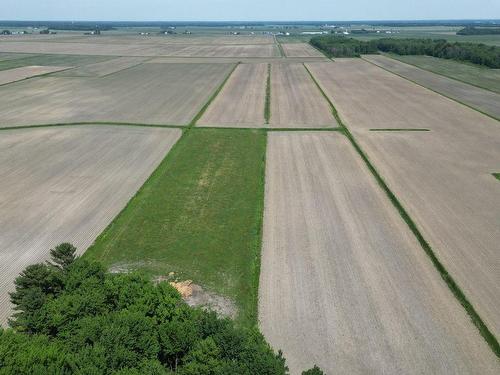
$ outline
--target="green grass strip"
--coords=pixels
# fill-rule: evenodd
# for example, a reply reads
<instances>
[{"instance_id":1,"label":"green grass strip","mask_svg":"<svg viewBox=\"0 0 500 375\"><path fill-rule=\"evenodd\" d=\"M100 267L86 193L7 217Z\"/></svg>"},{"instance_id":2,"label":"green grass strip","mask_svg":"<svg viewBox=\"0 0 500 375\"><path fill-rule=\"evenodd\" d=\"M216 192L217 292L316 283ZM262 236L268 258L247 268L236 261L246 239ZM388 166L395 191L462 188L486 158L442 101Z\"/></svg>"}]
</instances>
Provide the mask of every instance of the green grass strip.
<instances>
[{"instance_id":1,"label":"green grass strip","mask_svg":"<svg viewBox=\"0 0 500 375\"><path fill-rule=\"evenodd\" d=\"M266 88L265 105L264 112L265 124L269 124L270 123L271 113L271 64L268 64L267 75Z\"/></svg>"},{"instance_id":2,"label":"green grass strip","mask_svg":"<svg viewBox=\"0 0 500 375\"><path fill-rule=\"evenodd\" d=\"M255 326L257 322L257 304L264 197L266 133L262 131L250 131L219 129L214 130L186 129L182 137L135 196L83 256L101 261L108 267L115 265L128 265L143 272L149 276L167 275L173 271L181 280L190 279L208 289L233 300L239 311L237 322L245 326Z\"/></svg>"},{"instance_id":3,"label":"green grass strip","mask_svg":"<svg viewBox=\"0 0 500 375\"><path fill-rule=\"evenodd\" d=\"M374 177L379 185L386 194L403 219L417 239L423 249L430 259L444 281L455 297L463 307L469 316L471 320L496 356L500 358L500 346L497 339L484 322L459 286L448 272L435 253L418 228L416 224L396 196L390 189L367 155L355 139L349 130L342 121L335 107L307 67L306 68L311 77L332 107L332 111L343 131Z\"/></svg>"},{"instance_id":4,"label":"green grass strip","mask_svg":"<svg viewBox=\"0 0 500 375\"><path fill-rule=\"evenodd\" d=\"M205 104L189 124L189 128L195 126L198 121L203 115L210 105L215 99L222 90L226 83L229 79L240 63L241 62L237 62L220 85L215 91Z\"/></svg>"},{"instance_id":5,"label":"green grass strip","mask_svg":"<svg viewBox=\"0 0 500 375\"><path fill-rule=\"evenodd\" d=\"M422 128L377 128L372 128L368 130L374 132L426 132L430 131L430 129Z\"/></svg>"},{"instance_id":6,"label":"green grass strip","mask_svg":"<svg viewBox=\"0 0 500 375\"><path fill-rule=\"evenodd\" d=\"M281 57L285 58L287 57L285 52L281 43L278 43L278 48L280 52Z\"/></svg>"},{"instance_id":7,"label":"green grass strip","mask_svg":"<svg viewBox=\"0 0 500 375\"><path fill-rule=\"evenodd\" d=\"M153 124L135 123L121 122L91 121L93 122L75 122L63 123L41 124L24 125L18 126L0 127L0 131L7 130L21 129L38 128L50 127L65 126L70 126L93 125L115 125L126 126L149 127L172 128L185 128L185 126L183 125Z\"/></svg>"}]
</instances>

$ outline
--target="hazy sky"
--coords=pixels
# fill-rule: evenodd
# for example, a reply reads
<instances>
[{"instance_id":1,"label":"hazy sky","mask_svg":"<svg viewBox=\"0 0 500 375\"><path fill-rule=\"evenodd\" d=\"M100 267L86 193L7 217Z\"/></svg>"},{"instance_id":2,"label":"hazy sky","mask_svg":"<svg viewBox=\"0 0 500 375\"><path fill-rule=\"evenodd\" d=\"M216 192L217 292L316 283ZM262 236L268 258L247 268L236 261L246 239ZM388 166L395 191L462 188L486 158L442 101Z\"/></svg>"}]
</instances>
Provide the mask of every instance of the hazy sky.
<instances>
[{"instance_id":1,"label":"hazy sky","mask_svg":"<svg viewBox=\"0 0 500 375\"><path fill-rule=\"evenodd\" d=\"M0 0L0 19L7 20L122 20L175 21L194 20L199 21L246 20L372 20L441 19L500 18L500 0L329 0L289 0L285 1L267 0Z\"/></svg>"}]
</instances>

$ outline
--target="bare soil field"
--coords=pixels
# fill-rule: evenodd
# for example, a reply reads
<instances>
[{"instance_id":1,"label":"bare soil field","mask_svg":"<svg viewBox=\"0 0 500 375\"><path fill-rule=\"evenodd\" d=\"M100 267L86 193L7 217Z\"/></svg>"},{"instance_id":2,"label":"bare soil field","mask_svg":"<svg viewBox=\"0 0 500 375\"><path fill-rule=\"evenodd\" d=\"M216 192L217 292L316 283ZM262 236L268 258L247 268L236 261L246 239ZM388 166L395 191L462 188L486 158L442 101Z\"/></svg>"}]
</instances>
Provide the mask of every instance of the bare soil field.
<instances>
[{"instance_id":1,"label":"bare soil field","mask_svg":"<svg viewBox=\"0 0 500 375\"><path fill-rule=\"evenodd\" d=\"M431 72L419 68L381 55L364 55L364 59L392 72L437 92L461 102L488 114L500 120L500 94L499 94L477 87Z\"/></svg>"},{"instance_id":2,"label":"bare soil field","mask_svg":"<svg viewBox=\"0 0 500 375\"><path fill-rule=\"evenodd\" d=\"M263 249L261 265L259 313L260 328L273 347L282 349L293 375L317 363L327 374L420 374L499 373L499 362L442 280L408 228L345 137L338 133L281 132L268 135Z\"/></svg>"},{"instance_id":3,"label":"bare soil field","mask_svg":"<svg viewBox=\"0 0 500 375\"><path fill-rule=\"evenodd\" d=\"M11 130L2 131L0 139L0 195L0 225L2 229L0 233L0 322L4 324L11 311L8 294L13 288L13 280L23 268L30 264L46 261L50 248L62 242L71 242L78 247L80 255L87 249L142 185L180 136L181 131L177 129L143 128L123 126L77 126Z\"/></svg>"},{"instance_id":4,"label":"bare soil field","mask_svg":"<svg viewBox=\"0 0 500 375\"><path fill-rule=\"evenodd\" d=\"M245 44L247 45L196 45L186 46L179 50L169 53L162 52L158 55L185 57L265 57L279 57L279 52L278 47L274 44L265 44L251 45ZM169 46L170 49L173 46Z\"/></svg>"},{"instance_id":5,"label":"bare soil field","mask_svg":"<svg viewBox=\"0 0 500 375\"><path fill-rule=\"evenodd\" d=\"M260 35L191 35L148 35L122 34L120 35L111 35L89 36L78 35L74 36L61 37L52 41L63 43L69 42L74 43L120 44L124 42L136 44L143 44L166 45L170 44L195 45L221 45L270 44L274 44L274 39L272 36Z\"/></svg>"},{"instance_id":6,"label":"bare soil field","mask_svg":"<svg viewBox=\"0 0 500 375\"><path fill-rule=\"evenodd\" d=\"M234 71L222 90L198 122L198 126L207 126L254 127L264 126L265 121L264 114L268 68L268 64L240 64Z\"/></svg>"},{"instance_id":7,"label":"bare soil field","mask_svg":"<svg viewBox=\"0 0 500 375\"><path fill-rule=\"evenodd\" d=\"M65 42L43 41L38 42L32 41L26 41L22 42L16 42L0 43L0 52L58 54L100 55L115 56L170 56L193 57L279 57L278 47L274 44L254 44L256 45L242 44L235 45L229 44L213 45L207 44L203 45L183 44L157 44L135 43L125 44L123 40L121 43L89 43L71 41Z\"/></svg>"},{"instance_id":8,"label":"bare soil field","mask_svg":"<svg viewBox=\"0 0 500 375\"><path fill-rule=\"evenodd\" d=\"M500 254L497 247L500 242L500 192L498 182L491 174L497 170L500 163L500 128L497 121L442 96L403 79L361 60L338 60L329 64L310 64L311 70L336 106L340 114L389 186L407 210L439 258L496 337L500 336ZM371 132L367 130L377 128L429 128L431 132Z\"/></svg>"},{"instance_id":9,"label":"bare soil field","mask_svg":"<svg viewBox=\"0 0 500 375\"><path fill-rule=\"evenodd\" d=\"M424 70L433 72L438 74L483 88L500 94L500 69L495 69L469 63L423 55L403 55L387 54L387 56L405 63L416 66Z\"/></svg>"},{"instance_id":10,"label":"bare soil field","mask_svg":"<svg viewBox=\"0 0 500 375\"><path fill-rule=\"evenodd\" d=\"M43 77L15 83L0 87L0 127L25 125L98 121L103 122L127 122L151 124L186 124L190 122L229 73L233 65L229 64L144 64L101 78Z\"/></svg>"},{"instance_id":11,"label":"bare soil field","mask_svg":"<svg viewBox=\"0 0 500 375\"><path fill-rule=\"evenodd\" d=\"M44 66L28 66L1 71L0 72L0 86L3 85L33 77L68 69L68 67Z\"/></svg>"},{"instance_id":12,"label":"bare soil field","mask_svg":"<svg viewBox=\"0 0 500 375\"><path fill-rule=\"evenodd\" d=\"M239 63L237 62L246 63L280 63L284 64L288 63L319 62L326 62L331 61L325 57L295 57L283 59L282 57L154 57L144 63Z\"/></svg>"},{"instance_id":13,"label":"bare soil field","mask_svg":"<svg viewBox=\"0 0 500 375\"><path fill-rule=\"evenodd\" d=\"M329 105L316 85L302 64L272 64L271 75L271 117L270 122L271 126L277 128L282 127L286 128L297 127L332 127L337 125L336 121Z\"/></svg>"},{"instance_id":14,"label":"bare soil field","mask_svg":"<svg viewBox=\"0 0 500 375\"><path fill-rule=\"evenodd\" d=\"M285 53L286 57L325 57L322 53L309 44L307 43L282 43L281 45Z\"/></svg>"},{"instance_id":15,"label":"bare soil field","mask_svg":"<svg viewBox=\"0 0 500 375\"><path fill-rule=\"evenodd\" d=\"M152 56L161 55L160 51L154 46L144 46L133 44L115 44L93 43L78 43L70 42L64 43L49 41L11 41L13 42L0 43L0 52L34 53L41 54L66 54L89 55L124 56ZM171 51L184 48L181 46L171 46ZM162 52L167 53L165 46Z\"/></svg>"},{"instance_id":16,"label":"bare soil field","mask_svg":"<svg viewBox=\"0 0 500 375\"><path fill-rule=\"evenodd\" d=\"M139 57L119 57L107 61L91 64L86 65L59 73L57 76L69 76L92 77L100 77L121 71L132 67L138 65L147 60L147 58Z\"/></svg>"},{"instance_id":17,"label":"bare soil field","mask_svg":"<svg viewBox=\"0 0 500 375\"><path fill-rule=\"evenodd\" d=\"M437 128L450 126L450 119L473 125L478 118L487 117L477 113L473 110L384 70L361 59L342 58L330 63L308 63L308 67L324 91L334 102L340 115L354 129L387 128ZM494 121L488 123L495 124L498 128L498 123Z\"/></svg>"}]
</instances>

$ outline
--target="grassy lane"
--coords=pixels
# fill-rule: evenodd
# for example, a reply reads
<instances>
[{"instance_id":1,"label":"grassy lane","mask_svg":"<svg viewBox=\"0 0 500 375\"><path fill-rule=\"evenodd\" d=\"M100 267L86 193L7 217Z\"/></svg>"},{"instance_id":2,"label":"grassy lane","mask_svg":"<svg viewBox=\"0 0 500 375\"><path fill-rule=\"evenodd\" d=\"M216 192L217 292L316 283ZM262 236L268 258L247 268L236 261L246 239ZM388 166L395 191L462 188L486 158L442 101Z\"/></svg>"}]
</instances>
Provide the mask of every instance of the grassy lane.
<instances>
[{"instance_id":1,"label":"grassy lane","mask_svg":"<svg viewBox=\"0 0 500 375\"><path fill-rule=\"evenodd\" d=\"M189 279L209 289L233 299L240 310L237 321L244 325L257 324L257 299L263 204L266 133L258 130L200 130L193 128L185 134L134 198L87 252L85 256L99 260L108 266L120 264L145 271L149 275L166 275L173 270L183 279Z\"/></svg>"}]
</instances>

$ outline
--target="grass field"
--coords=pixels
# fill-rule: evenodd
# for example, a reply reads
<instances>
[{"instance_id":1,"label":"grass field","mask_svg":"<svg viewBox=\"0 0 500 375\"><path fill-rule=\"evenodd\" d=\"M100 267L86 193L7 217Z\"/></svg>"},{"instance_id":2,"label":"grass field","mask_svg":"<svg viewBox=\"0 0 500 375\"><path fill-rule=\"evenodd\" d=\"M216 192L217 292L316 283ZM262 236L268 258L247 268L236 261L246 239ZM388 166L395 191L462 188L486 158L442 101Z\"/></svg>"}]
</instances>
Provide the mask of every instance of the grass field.
<instances>
[{"instance_id":1,"label":"grass field","mask_svg":"<svg viewBox=\"0 0 500 375\"><path fill-rule=\"evenodd\" d=\"M443 75L457 80L500 93L500 69L492 69L470 64L463 63L451 60L437 58L429 56L419 56L407 55L403 56L392 54L387 56L435 73Z\"/></svg>"},{"instance_id":2,"label":"grass field","mask_svg":"<svg viewBox=\"0 0 500 375\"><path fill-rule=\"evenodd\" d=\"M102 261L107 266L126 263L151 275L166 275L170 272L175 272L183 279L189 279L213 291L233 299L240 311L236 320L245 325L256 324L257 304L257 295L263 202L266 135L261 131L191 129L186 133L136 196L87 252L85 256Z\"/></svg>"}]
</instances>

